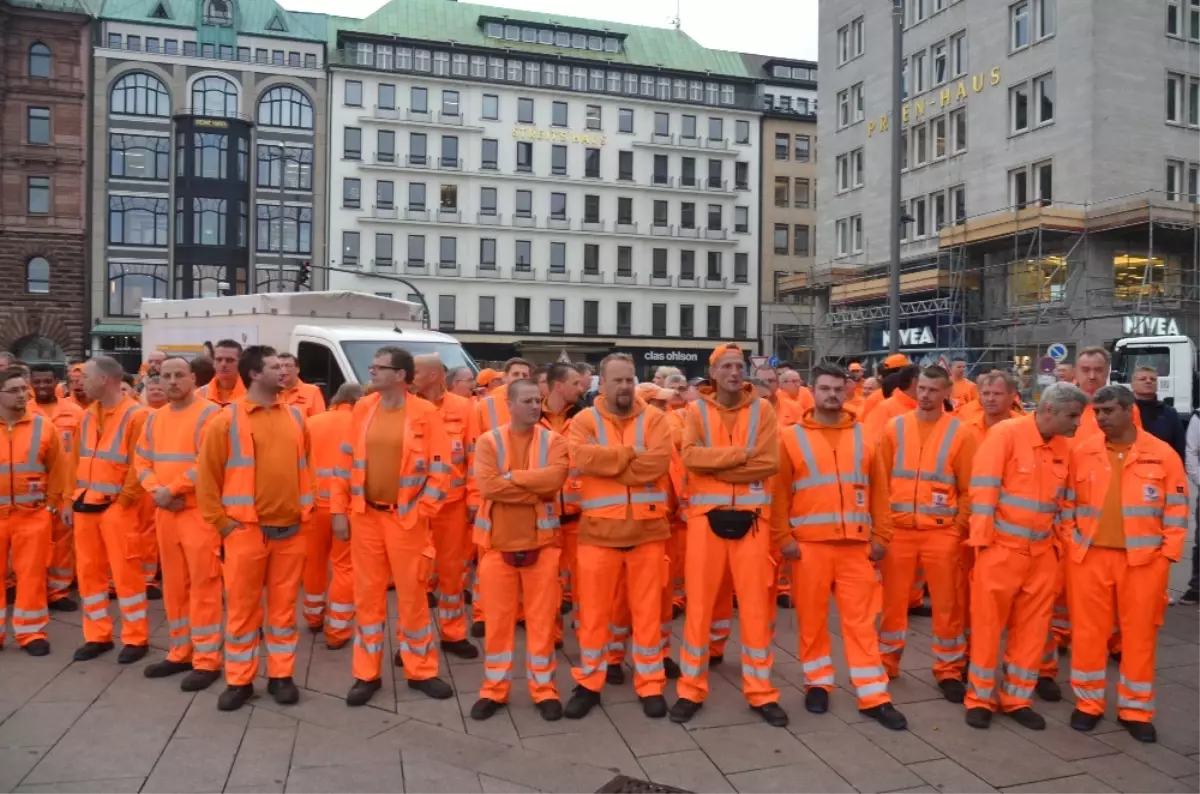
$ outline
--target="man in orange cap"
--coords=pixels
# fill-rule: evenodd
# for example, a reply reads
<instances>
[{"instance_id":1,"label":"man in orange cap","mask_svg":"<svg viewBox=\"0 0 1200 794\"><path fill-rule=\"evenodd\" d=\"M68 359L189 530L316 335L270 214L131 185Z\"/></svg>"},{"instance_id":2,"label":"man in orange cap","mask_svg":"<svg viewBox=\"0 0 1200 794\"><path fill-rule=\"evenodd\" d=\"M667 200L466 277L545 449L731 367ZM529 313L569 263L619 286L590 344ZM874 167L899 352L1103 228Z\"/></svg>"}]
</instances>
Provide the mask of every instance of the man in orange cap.
<instances>
[{"instance_id":1,"label":"man in orange cap","mask_svg":"<svg viewBox=\"0 0 1200 794\"><path fill-rule=\"evenodd\" d=\"M863 365L859 362L851 362L848 366L847 370L849 383L853 384L855 396L863 398L862 392L863 380Z\"/></svg>"},{"instance_id":2,"label":"man in orange cap","mask_svg":"<svg viewBox=\"0 0 1200 794\"><path fill-rule=\"evenodd\" d=\"M885 376L883 388L879 394L885 394L884 399L880 400L873 411L863 419L864 431L869 439L876 442L880 439L889 420L917 409L916 392L919 368L911 364L890 372ZM869 399L863 409L871 403Z\"/></svg>"},{"instance_id":3,"label":"man in orange cap","mask_svg":"<svg viewBox=\"0 0 1200 794\"><path fill-rule=\"evenodd\" d=\"M906 355L898 353L887 357L879 366L875 378L878 384L882 387L883 382L887 375L911 365L910 361ZM869 396L864 394L865 400L859 421L865 423L871 412L886 398L881 387L878 391Z\"/></svg>"}]
</instances>

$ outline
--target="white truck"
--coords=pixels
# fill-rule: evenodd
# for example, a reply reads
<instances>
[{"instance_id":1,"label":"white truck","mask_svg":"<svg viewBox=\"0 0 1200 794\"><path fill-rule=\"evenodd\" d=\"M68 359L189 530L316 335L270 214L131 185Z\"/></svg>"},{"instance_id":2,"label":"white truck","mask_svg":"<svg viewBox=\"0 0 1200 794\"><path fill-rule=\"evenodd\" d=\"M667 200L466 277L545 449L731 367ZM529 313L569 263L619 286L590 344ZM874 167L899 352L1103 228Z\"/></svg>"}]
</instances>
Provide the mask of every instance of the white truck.
<instances>
[{"instance_id":1,"label":"white truck","mask_svg":"<svg viewBox=\"0 0 1200 794\"><path fill-rule=\"evenodd\" d=\"M328 400L344 382L369 383L368 368L378 348L389 345L399 346L414 355L436 353L447 368L466 366L474 372L479 368L457 340L451 336L422 328L420 304L349 291L272 293L177 300L143 300L141 308L143 354L157 350L190 358L204 353L204 344L231 338L244 346L262 344L296 355L302 380L320 386Z\"/></svg>"},{"instance_id":2,"label":"white truck","mask_svg":"<svg viewBox=\"0 0 1200 794\"><path fill-rule=\"evenodd\" d=\"M1116 383L1131 384L1135 369L1140 366L1154 367L1158 373L1158 398L1165 403L1174 407L1183 421L1187 422L1192 411L1200 406L1200 384L1197 377L1197 345L1195 340L1183 335L1162 335L1158 336L1127 337L1117 340L1114 346L1113 360L1110 381Z\"/></svg>"}]
</instances>

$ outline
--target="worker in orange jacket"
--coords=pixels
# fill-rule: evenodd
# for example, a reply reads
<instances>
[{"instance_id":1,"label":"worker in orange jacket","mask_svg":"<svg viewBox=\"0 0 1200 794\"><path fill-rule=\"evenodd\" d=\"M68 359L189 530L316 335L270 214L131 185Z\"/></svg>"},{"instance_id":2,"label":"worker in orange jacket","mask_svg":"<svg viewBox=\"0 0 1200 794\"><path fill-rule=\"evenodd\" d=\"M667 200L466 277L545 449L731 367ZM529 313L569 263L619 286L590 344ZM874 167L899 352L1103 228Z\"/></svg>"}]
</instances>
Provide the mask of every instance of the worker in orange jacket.
<instances>
[{"instance_id":1,"label":"worker in orange jacket","mask_svg":"<svg viewBox=\"0 0 1200 794\"><path fill-rule=\"evenodd\" d=\"M670 584L672 591L672 620L683 614L686 602L685 573L687 522L686 514L687 504L686 474L680 455L687 404L696 398L694 392L689 386L686 377L680 374L666 378L665 384L675 395L668 400L666 411L673 447L670 473L675 511L671 518L671 538L668 544L668 556L670 560ZM664 664L667 668L668 679L672 680L679 677L678 665L668 656L664 656Z\"/></svg>"},{"instance_id":2,"label":"worker in orange jacket","mask_svg":"<svg viewBox=\"0 0 1200 794\"><path fill-rule=\"evenodd\" d=\"M146 421L136 449L135 464L139 480L155 508L155 521L163 572L163 593L171 646L165 660L146 666L144 673L147 678L160 678L183 672L189 673L181 682L181 690L191 692L203 690L220 678L222 639L221 544L219 532L205 522L196 503L197 460L206 429L221 409L213 403L196 397L194 379L187 359L175 356L160 361L160 374L153 376L165 384L169 405L152 411Z\"/></svg>"},{"instance_id":3,"label":"worker in orange jacket","mask_svg":"<svg viewBox=\"0 0 1200 794\"><path fill-rule=\"evenodd\" d=\"M314 507L308 527L302 611L310 631L316 633L323 630L327 647L331 650L341 649L350 639L354 615L354 585L350 543L333 536L330 507L335 480L349 474L338 470L341 456L341 445L351 437L352 409L364 393L360 384L344 383L330 402L328 410L305 421L311 438L315 494Z\"/></svg>"},{"instance_id":4,"label":"worker in orange jacket","mask_svg":"<svg viewBox=\"0 0 1200 794\"><path fill-rule=\"evenodd\" d=\"M279 400L283 387L282 366L273 347L253 345L244 349L237 366L246 390L244 398L220 411L210 422L201 446L196 492L202 518L223 536L225 596L228 610L224 652L227 689L218 697L218 710L237 711L254 695L253 682L258 670L260 635L266 640L268 692L279 705L295 704L300 697L293 676L299 634L296 619L298 594L305 564L306 540L305 524L309 522L314 500L314 485L310 470L311 441L301 412ZM266 590L265 621L262 590Z\"/></svg>"},{"instance_id":5,"label":"worker in orange jacket","mask_svg":"<svg viewBox=\"0 0 1200 794\"><path fill-rule=\"evenodd\" d=\"M563 711L555 680L554 632L561 596L558 540L560 495L568 475L569 462L566 439L540 425L543 399L535 382L527 378L509 381L504 392L510 421L480 436L475 443L475 476L482 501L475 521L474 540L481 553L477 575L490 611L485 638L484 676L479 698L469 712L474 720L487 720L506 704L510 693L517 611L520 598L525 599L527 687L541 717L548 722L561 719Z\"/></svg>"},{"instance_id":6,"label":"worker in orange jacket","mask_svg":"<svg viewBox=\"0 0 1200 794\"><path fill-rule=\"evenodd\" d=\"M883 612L879 630L880 650L889 678L899 677L900 659L906 644L911 587L919 566L925 572L932 601L934 676L946 699L961 704L966 693L963 678L967 645L963 624L963 607L958 601L960 582L960 546L969 531L969 486L977 439L976 431L944 410L952 386L949 372L935 366L923 369L917 381L917 410L894 418L886 426L877 448L882 482L872 484L888 492L893 536L881 566L883 589Z\"/></svg>"},{"instance_id":7,"label":"worker in orange jacket","mask_svg":"<svg viewBox=\"0 0 1200 794\"><path fill-rule=\"evenodd\" d=\"M334 481L331 504L333 535L351 543L357 631L354 644L353 673L355 680L347 696L347 706L364 706L382 686L381 671L387 616L387 590L389 573L395 584L401 642L399 648L408 687L436 699L449 699L454 692L438 675L438 659L427 602L425 577L433 552L429 523L447 496L452 472L451 442L437 408L409 391L415 367L413 357L400 347L380 347L370 367L372 393L355 404L350 436L344 443L338 468L344 476Z\"/></svg>"},{"instance_id":8,"label":"worker in orange jacket","mask_svg":"<svg viewBox=\"0 0 1200 794\"><path fill-rule=\"evenodd\" d=\"M770 529L772 479L779 467L777 418L769 403L753 396L754 387L745 381L745 352L734 344L719 345L708 358L711 386L699 387L699 399L688 406L681 457L687 471L689 492L686 572L689 600L679 666L682 673L677 685L679 697L669 712L672 722L685 723L697 714L708 694L709 643L713 610L723 578L729 571L738 594L742 650L742 687L745 698L766 722L777 727L787 726L788 716L779 704L779 691L770 682L772 664L769 589L772 576Z\"/></svg>"},{"instance_id":9,"label":"worker in orange jacket","mask_svg":"<svg viewBox=\"0 0 1200 794\"><path fill-rule=\"evenodd\" d=\"M326 402L320 388L313 384L303 382L299 377L299 366L296 358L292 353L280 352L279 358L283 366L284 374L284 391L281 396L284 403L296 407L307 419L325 412L326 408Z\"/></svg>"},{"instance_id":10,"label":"worker in orange jacket","mask_svg":"<svg viewBox=\"0 0 1200 794\"><path fill-rule=\"evenodd\" d=\"M852 399L856 398L860 400L865 400L866 395L862 394L865 381L863 369L861 362L852 362L847 365L846 369L848 376L848 389L853 390L854 394Z\"/></svg>"},{"instance_id":11,"label":"worker in orange jacket","mask_svg":"<svg viewBox=\"0 0 1200 794\"><path fill-rule=\"evenodd\" d=\"M955 411L964 405L978 399L978 390L976 384L966 378L966 372L967 364L965 358L956 355L951 363L950 372L952 384L948 398Z\"/></svg>"},{"instance_id":12,"label":"worker in orange jacket","mask_svg":"<svg viewBox=\"0 0 1200 794\"><path fill-rule=\"evenodd\" d=\"M912 366L911 362L905 354L897 353L889 356L877 367L876 374L873 379L877 388L869 391L865 380L862 395L864 399L863 408L859 418L859 422L865 423L870 415L879 404L891 394L890 389L885 393L883 387L884 382L888 375Z\"/></svg>"},{"instance_id":13,"label":"worker in orange jacket","mask_svg":"<svg viewBox=\"0 0 1200 794\"><path fill-rule=\"evenodd\" d=\"M199 388L199 396L222 407L237 402L246 396L247 389L239 373L239 361L244 347L233 339L219 340L214 346L213 362L215 375L209 383Z\"/></svg>"},{"instance_id":14,"label":"worker in orange jacket","mask_svg":"<svg viewBox=\"0 0 1200 794\"><path fill-rule=\"evenodd\" d=\"M1075 433L1087 396L1074 386L1058 382L1045 389L1036 414L1001 423L990 430L976 454L971 483L970 545L976 552L971 595L971 622L966 721L971 727L987 729L998 701L999 708L1027 729L1044 730L1046 720L1031 708L1031 697L1037 684L1038 662L1048 630L1054 597L1059 588L1061 575L1058 538L1064 508L1069 502L1069 437ZM1007 630L1004 667L998 671L1000 636Z\"/></svg>"},{"instance_id":15,"label":"worker in orange jacket","mask_svg":"<svg viewBox=\"0 0 1200 794\"><path fill-rule=\"evenodd\" d=\"M169 400L166 393L166 388L161 378L161 372L145 376L141 384L142 390L142 401L145 406L152 410L162 407L167 404Z\"/></svg>"},{"instance_id":16,"label":"worker in orange jacket","mask_svg":"<svg viewBox=\"0 0 1200 794\"><path fill-rule=\"evenodd\" d=\"M68 377L68 399L74 402L81 410L85 410L90 404L91 400L87 396L86 392L83 386L83 372L84 364L80 363L72 367Z\"/></svg>"},{"instance_id":17,"label":"worker in orange jacket","mask_svg":"<svg viewBox=\"0 0 1200 794\"><path fill-rule=\"evenodd\" d=\"M873 443L877 443L882 436L885 428L891 419L917 409L916 390L920 369L915 365L910 365L892 372L886 376L882 391L885 397L863 422L866 438Z\"/></svg>"},{"instance_id":18,"label":"worker in orange jacket","mask_svg":"<svg viewBox=\"0 0 1200 794\"><path fill-rule=\"evenodd\" d=\"M776 373L771 370L773 376L777 377L779 405L776 410L782 414L779 420L781 426L793 424L799 421L806 411L813 407L814 399L811 390L804 386L800 373L790 368L786 368ZM767 376L767 383L771 384L771 376Z\"/></svg>"},{"instance_id":19,"label":"worker in orange jacket","mask_svg":"<svg viewBox=\"0 0 1200 794\"><path fill-rule=\"evenodd\" d=\"M0 372L0 561L10 561L16 580L16 595L12 613L13 632L18 645L32 656L45 656L51 651L45 632L49 619L47 594L46 563L53 523L67 493L71 462L50 419L31 410L28 401L29 384L20 369L11 368ZM0 616L5 615L7 593L0 595ZM4 641L4 630L0 625L0 649Z\"/></svg>"},{"instance_id":20,"label":"worker in orange jacket","mask_svg":"<svg viewBox=\"0 0 1200 794\"><path fill-rule=\"evenodd\" d=\"M450 452L450 475L447 482L446 496L430 522L437 574L437 605L441 647L443 651L465 659L478 658L479 651L467 638L467 619L463 584L468 552L471 547L467 490L468 450L474 446L475 438L470 435L472 406L470 400L446 391L446 369L436 354L415 357L412 391L439 410L443 429L449 440Z\"/></svg>"},{"instance_id":21,"label":"worker in orange jacket","mask_svg":"<svg viewBox=\"0 0 1200 794\"><path fill-rule=\"evenodd\" d=\"M825 714L835 679L827 617L830 594L836 600L851 678L861 713L896 731L908 726L903 715L892 705L874 622L879 600L879 583L871 562L885 558L892 533L884 464L862 427L844 409L846 372L833 365L820 365L813 370L816 406L802 420L782 433L780 472L775 485L775 502L781 509L772 519L772 533L783 557L793 566L807 711Z\"/></svg>"},{"instance_id":22,"label":"worker in orange jacket","mask_svg":"<svg viewBox=\"0 0 1200 794\"><path fill-rule=\"evenodd\" d=\"M1074 617L1071 660L1071 682L1076 705L1069 722L1075 730L1092 731L1105 712L1107 647L1111 634L1110 615L1116 610L1123 640L1118 693L1118 719L1138 742L1156 742L1154 684L1156 641L1165 605L1169 565L1182 557L1187 531L1188 486L1182 461L1169 445L1133 425L1134 395L1126 386L1104 386L1093 395L1092 407L1102 432L1072 446L1068 493L1075 493L1074 508L1065 510L1064 539L1069 537L1067 576L1071 613Z\"/></svg>"},{"instance_id":23,"label":"worker in orange jacket","mask_svg":"<svg viewBox=\"0 0 1200 794\"><path fill-rule=\"evenodd\" d=\"M79 441L72 453L75 480L72 506L62 509L63 522L74 528L77 574L84 615L83 628L85 644L74 652L76 661L88 661L113 648L113 627L108 612L108 579L110 571L115 584L122 620L120 663L128 664L142 659L148 650L147 595L139 564L138 509L143 494L133 464L134 448L148 412L136 400L123 394L124 373L118 361L106 356L97 356L86 362L82 382L90 402L79 430Z\"/></svg>"},{"instance_id":24,"label":"worker in orange jacket","mask_svg":"<svg viewBox=\"0 0 1200 794\"><path fill-rule=\"evenodd\" d=\"M446 377L446 387L448 391L469 400L474 404L474 396L475 376L469 366L458 366L449 370Z\"/></svg>"},{"instance_id":25,"label":"worker in orange jacket","mask_svg":"<svg viewBox=\"0 0 1200 794\"><path fill-rule=\"evenodd\" d=\"M71 454L84 412L73 400L59 396L56 387L56 377L52 365L36 364L30 368L30 384L35 398L29 407L49 419L59 433L62 449L67 457ZM49 609L53 611L73 612L78 610L78 603L68 595L75 576L74 569L73 532L62 521L60 515L54 515L52 522L52 538L50 556L47 571L47 586Z\"/></svg>"},{"instance_id":26,"label":"worker in orange jacket","mask_svg":"<svg viewBox=\"0 0 1200 794\"><path fill-rule=\"evenodd\" d=\"M635 369L631 356L611 353L600 365L600 393L592 407L575 418L570 429L569 446L571 460L581 479L582 517L579 524L578 579L580 665L572 670L577 685L564 713L570 719L581 719L598 703L608 673L607 652L612 625L624 627L625 615L614 620L614 604L619 586L625 586L632 627L634 684L645 714L655 719L667 716L667 705L663 693L666 681L661 642L661 601L667 585L666 542L670 535L668 502L671 441L665 414L634 395Z\"/></svg>"}]
</instances>

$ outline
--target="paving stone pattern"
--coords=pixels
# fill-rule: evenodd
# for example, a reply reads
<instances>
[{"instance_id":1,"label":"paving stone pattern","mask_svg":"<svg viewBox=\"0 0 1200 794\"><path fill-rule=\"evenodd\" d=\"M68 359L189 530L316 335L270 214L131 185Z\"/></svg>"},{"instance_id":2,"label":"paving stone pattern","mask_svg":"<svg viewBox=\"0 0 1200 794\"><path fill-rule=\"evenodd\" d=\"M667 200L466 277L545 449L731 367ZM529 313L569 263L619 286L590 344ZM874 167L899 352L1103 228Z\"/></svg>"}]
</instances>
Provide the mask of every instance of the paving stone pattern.
<instances>
[{"instance_id":1,"label":"paving stone pattern","mask_svg":"<svg viewBox=\"0 0 1200 794\"><path fill-rule=\"evenodd\" d=\"M775 645L775 679L793 722L786 731L768 727L748 709L739 693L740 669L729 661L712 672L710 700L690 725L645 719L630 683L605 689L602 706L580 721L543 722L532 708L518 655L511 707L482 724L466 716L482 681L482 663L442 657L442 675L455 686L458 698L436 702L406 688L401 669L387 667L383 689L368 708L348 709L342 699L350 683L350 648L329 652L322 641L303 631L296 676L303 697L297 706L279 707L265 694L265 678L256 683L261 696L237 713L217 712L216 698L224 684L194 695L180 692L177 679L147 680L141 668L162 657L169 640L161 605L152 608L152 653L139 665L118 666L115 652L89 663L72 663L71 652L81 641L78 613L55 617L50 626L51 656L31 659L10 643L0 656L0 791L33 792L594 792L619 773L695 792L1198 792L1200 762L1200 614L1195 607L1171 606L1160 636L1158 663L1158 746L1132 742L1111 713L1090 736L1069 729L1070 702L1036 705L1050 723L1045 733L1030 732L999 716L988 733L966 727L962 708L943 701L930 671L930 620L914 618L900 678L892 682L893 698L909 717L911 730L895 734L860 716L850 693L835 618L831 620L839 685L826 716L804 712L794 611L781 611ZM564 702L573 688L569 668L578 650L570 636L558 659L558 682ZM1180 589L1187 577L1186 562L1173 570L1172 584ZM1064 657L1060 682L1068 693L1069 658ZM727 659L738 660L736 624ZM1110 702L1117 672L1110 666Z\"/></svg>"}]
</instances>

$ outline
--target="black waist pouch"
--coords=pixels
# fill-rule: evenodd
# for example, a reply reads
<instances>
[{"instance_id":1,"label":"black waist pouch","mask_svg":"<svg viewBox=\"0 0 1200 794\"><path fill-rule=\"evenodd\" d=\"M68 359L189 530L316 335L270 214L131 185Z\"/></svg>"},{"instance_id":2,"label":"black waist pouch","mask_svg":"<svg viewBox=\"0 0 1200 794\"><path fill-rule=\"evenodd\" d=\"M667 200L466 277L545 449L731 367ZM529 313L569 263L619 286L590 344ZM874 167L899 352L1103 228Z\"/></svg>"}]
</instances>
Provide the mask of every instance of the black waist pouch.
<instances>
[{"instance_id":1,"label":"black waist pouch","mask_svg":"<svg viewBox=\"0 0 1200 794\"><path fill-rule=\"evenodd\" d=\"M539 559L541 548L531 550L514 552L502 552L502 558L505 563L515 568L521 568L531 566Z\"/></svg>"},{"instance_id":2,"label":"black waist pouch","mask_svg":"<svg viewBox=\"0 0 1200 794\"><path fill-rule=\"evenodd\" d=\"M707 513L708 522L713 533L720 538L728 540L737 540L742 538L750 532L757 518L757 513L728 509L717 509Z\"/></svg>"},{"instance_id":3,"label":"black waist pouch","mask_svg":"<svg viewBox=\"0 0 1200 794\"><path fill-rule=\"evenodd\" d=\"M260 530L265 537L270 540L282 540L290 538L294 536L300 531L301 525L297 524L288 526L271 526L259 524Z\"/></svg>"}]
</instances>

